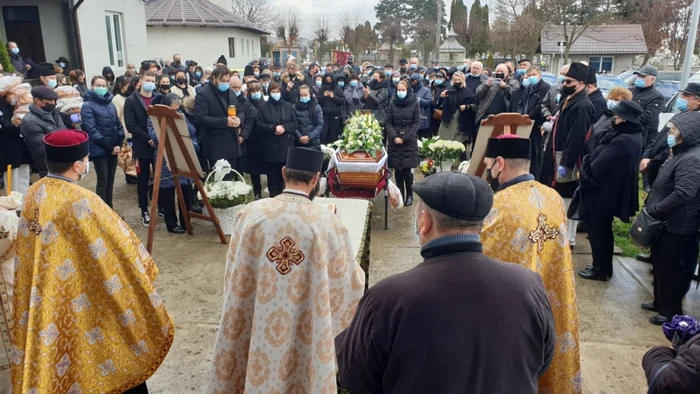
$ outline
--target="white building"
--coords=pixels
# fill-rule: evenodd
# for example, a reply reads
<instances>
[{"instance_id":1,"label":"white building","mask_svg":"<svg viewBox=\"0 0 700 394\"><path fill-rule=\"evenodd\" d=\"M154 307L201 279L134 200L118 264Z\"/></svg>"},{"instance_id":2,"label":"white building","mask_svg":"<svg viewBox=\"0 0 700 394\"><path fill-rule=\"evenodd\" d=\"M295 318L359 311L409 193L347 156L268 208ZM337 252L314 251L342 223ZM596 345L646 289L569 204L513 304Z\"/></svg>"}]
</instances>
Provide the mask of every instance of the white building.
<instances>
[{"instance_id":1,"label":"white building","mask_svg":"<svg viewBox=\"0 0 700 394\"><path fill-rule=\"evenodd\" d=\"M208 0L152 0L146 6L146 23L148 35L148 46L150 55L170 59L174 53L179 53L183 61L193 59L203 66L213 65L222 54L227 60L230 69L242 69L255 57L261 56L260 37L268 32ZM231 2L219 0L212 0L223 4Z\"/></svg>"},{"instance_id":2,"label":"white building","mask_svg":"<svg viewBox=\"0 0 700 394\"><path fill-rule=\"evenodd\" d=\"M462 63L466 56L466 49L462 45L457 42L457 35L451 28L446 39L439 48L439 61L441 65L453 65Z\"/></svg>"}]
</instances>

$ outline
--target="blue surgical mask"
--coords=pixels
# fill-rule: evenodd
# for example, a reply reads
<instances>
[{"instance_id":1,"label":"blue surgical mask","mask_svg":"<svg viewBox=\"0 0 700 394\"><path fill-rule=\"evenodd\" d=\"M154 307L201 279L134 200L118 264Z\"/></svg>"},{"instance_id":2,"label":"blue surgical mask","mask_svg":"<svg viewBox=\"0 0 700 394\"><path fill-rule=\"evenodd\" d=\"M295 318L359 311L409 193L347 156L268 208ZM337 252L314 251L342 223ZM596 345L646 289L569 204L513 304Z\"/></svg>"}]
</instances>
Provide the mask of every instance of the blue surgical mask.
<instances>
[{"instance_id":1,"label":"blue surgical mask","mask_svg":"<svg viewBox=\"0 0 700 394\"><path fill-rule=\"evenodd\" d=\"M259 101L262 97L262 93L260 92L255 92L251 93L251 98L256 101Z\"/></svg>"},{"instance_id":2,"label":"blue surgical mask","mask_svg":"<svg viewBox=\"0 0 700 394\"><path fill-rule=\"evenodd\" d=\"M269 87L269 83L262 83L263 88L267 89Z\"/></svg>"},{"instance_id":3,"label":"blue surgical mask","mask_svg":"<svg viewBox=\"0 0 700 394\"><path fill-rule=\"evenodd\" d=\"M230 83L223 83L223 82L218 84L217 88L219 92L225 92L230 89Z\"/></svg>"},{"instance_id":4,"label":"blue surgical mask","mask_svg":"<svg viewBox=\"0 0 700 394\"><path fill-rule=\"evenodd\" d=\"M403 99L407 96L407 92L405 91L397 91L397 93L396 93L398 98Z\"/></svg>"},{"instance_id":5,"label":"blue surgical mask","mask_svg":"<svg viewBox=\"0 0 700 394\"><path fill-rule=\"evenodd\" d=\"M241 95L241 91L240 90L238 91L234 90L235 96L238 97Z\"/></svg>"},{"instance_id":6,"label":"blue surgical mask","mask_svg":"<svg viewBox=\"0 0 700 394\"><path fill-rule=\"evenodd\" d=\"M530 80L528 78L524 78L522 81L522 85L525 87L531 86L530 85Z\"/></svg>"},{"instance_id":7,"label":"blue surgical mask","mask_svg":"<svg viewBox=\"0 0 700 394\"><path fill-rule=\"evenodd\" d=\"M470 73L470 76L474 77L477 78L475 77L480 77L481 75L482 74L474 73Z\"/></svg>"},{"instance_id":8,"label":"blue surgical mask","mask_svg":"<svg viewBox=\"0 0 700 394\"><path fill-rule=\"evenodd\" d=\"M396 84L400 81L400 78L392 78L393 83Z\"/></svg>"},{"instance_id":9,"label":"blue surgical mask","mask_svg":"<svg viewBox=\"0 0 700 394\"><path fill-rule=\"evenodd\" d=\"M423 77L425 81L429 81L429 75L428 77L427 75Z\"/></svg>"},{"instance_id":10,"label":"blue surgical mask","mask_svg":"<svg viewBox=\"0 0 700 394\"><path fill-rule=\"evenodd\" d=\"M351 87L357 87L358 85L358 81L354 80L352 81L350 81L349 84Z\"/></svg>"},{"instance_id":11,"label":"blue surgical mask","mask_svg":"<svg viewBox=\"0 0 700 394\"><path fill-rule=\"evenodd\" d=\"M415 70L419 67L417 65L413 64L409 66L409 69L411 70Z\"/></svg>"},{"instance_id":12,"label":"blue surgical mask","mask_svg":"<svg viewBox=\"0 0 700 394\"><path fill-rule=\"evenodd\" d=\"M393 72L392 70L385 70L385 76L387 77L391 77L391 76Z\"/></svg>"},{"instance_id":13,"label":"blue surgical mask","mask_svg":"<svg viewBox=\"0 0 700 394\"><path fill-rule=\"evenodd\" d=\"M529 79L528 80L530 85L535 85L539 82L539 78L536 76L531 76L527 78Z\"/></svg>"},{"instance_id":14,"label":"blue surgical mask","mask_svg":"<svg viewBox=\"0 0 700 394\"><path fill-rule=\"evenodd\" d=\"M436 85L440 86L441 85L445 82L444 81L443 79L435 79L435 81L434 81Z\"/></svg>"},{"instance_id":15,"label":"blue surgical mask","mask_svg":"<svg viewBox=\"0 0 700 394\"><path fill-rule=\"evenodd\" d=\"M322 85L322 81L318 80L316 82L315 80L315 84L317 87L321 87Z\"/></svg>"},{"instance_id":16,"label":"blue surgical mask","mask_svg":"<svg viewBox=\"0 0 700 394\"><path fill-rule=\"evenodd\" d=\"M558 81L559 83L563 83L565 79L565 76L561 75L558 76Z\"/></svg>"},{"instance_id":17,"label":"blue surgical mask","mask_svg":"<svg viewBox=\"0 0 700 394\"><path fill-rule=\"evenodd\" d=\"M524 75L526 72L527 71L523 69L519 69L516 71L517 75Z\"/></svg>"},{"instance_id":18,"label":"blue surgical mask","mask_svg":"<svg viewBox=\"0 0 700 394\"><path fill-rule=\"evenodd\" d=\"M676 102L676 106L679 111L682 112L687 112L688 110L688 102L687 100L682 98L678 98Z\"/></svg>"},{"instance_id":19,"label":"blue surgical mask","mask_svg":"<svg viewBox=\"0 0 700 394\"><path fill-rule=\"evenodd\" d=\"M275 72L273 73L275 77L280 77L281 75L281 73L279 72Z\"/></svg>"},{"instance_id":20,"label":"blue surgical mask","mask_svg":"<svg viewBox=\"0 0 700 394\"><path fill-rule=\"evenodd\" d=\"M646 80L642 78L638 77L635 82L635 86L638 88L645 88L646 86Z\"/></svg>"},{"instance_id":21,"label":"blue surgical mask","mask_svg":"<svg viewBox=\"0 0 700 394\"><path fill-rule=\"evenodd\" d=\"M82 123L81 116L80 112L76 114L71 114L70 119L71 117L71 123L75 124L79 124Z\"/></svg>"},{"instance_id":22,"label":"blue surgical mask","mask_svg":"<svg viewBox=\"0 0 700 394\"><path fill-rule=\"evenodd\" d=\"M11 52L16 55L17 54L19 53L19 48L13 48L12 47Z\"/></svg>"},{"instance_id":23,"label":"blue surgical mask","mask_svg":"<svg viewBox=\"0 0 700 394\"><path fill-rule=\"evenodd\" d=\"M667 137L667 143L669 147L669 148L673 148L676 144L676 137L670 134Z\"/></svg>"},{"instance_id":24,"label":"blue surgical mask","mask_svg":"<svg viewBox=\"0 0 700 394\"><path fill-rule=\"evenodd\" d=\"M65 68L66 66L66 64L62 62L58 64L60 66L58 67Z\"/></svg>"},{"instance_id":25,"label":"blue surgical mask","mask_svg":"<svg viewBox=\"0 0 700 394\"><path fill-rule=\"evenodd\" d=\"M281 93L272 93L271 92L270 97L276 101L279 101L281 97Z\"/></svg>"},{"instance_id":26,"label":"blue surgical mask","mask_svg":"<svg viewBox=\"0 0 700 394\"><path fill-rule=\"evenodd\" d=\"M615 100L607 100L607 108L612 111L613 109L619 105L619 102Z\"/></svg>"},{"instance_id":27,"label":"blue surgical mask","mask_svg":"<svg viewBox=\"0 0 700 394\"><path fill-rule=\"evenodd\" d=\"M200 77L202 76L202 73L200 72L195 72L195 76L199 78Z\"/></svg>"},{"instance_id":28,"label":"blue surgical mask","mask_svg":"<svg viewBox=\"0 0 700 394\"><path fill-rule=\"evenodd\" d=\"M306 66L305 69L307 72L309 71L310 67L308 66Z\"/></svg>"},{"instance_id":29,"label":"blue surgical mask","mask_svg":"<svg viewBox=\"0 0 700 394\"><path fill-rule=\"evenodd\" d=\"M345 82L343 81L339 81L338 80L337 85L342 88L345 86Z\"/></svg>"},{"instance_id":30,"label":"blue surgical mask","mask_svg":"<svg viewBox=\"0 0 700 394\"><path fill-rule=\"evenodd\" d=\"M57 85L57 81L52 79L48 81L48 87L51 89L55 89Z\"/></svg>"},{"instance_id":31,"label":"blue surgical mask","mask_svg":"<svg viewBox=\"0 0 700 394\"><path fill-rule=\"evenodd\" d=\"M304 104L308 103L309 101L310 103L311 97L309 96L305 97L300 97L300 102Z\"/></svg>"},{"instance_id":32,"label":"blue surgical mask","mask_svg":"<svg viewBox=\"0 0 700 394\"><path fill-rule=\"evenodd\" d=\"M151 92L155 90L156 86L154 82L144 82L142 86L142 89L146 92Z\"/></svg>"},{"instance_id":33,"label":"blue surgical mask","mask_svg":"<svg viewBox=\"0 0 700 394\"><path fill-rule=\"evenodd\" d=\"M108 88L106 87L95 87L93 90L98 96L103 97L108 93Z\"/></svg>"}]
</instances>

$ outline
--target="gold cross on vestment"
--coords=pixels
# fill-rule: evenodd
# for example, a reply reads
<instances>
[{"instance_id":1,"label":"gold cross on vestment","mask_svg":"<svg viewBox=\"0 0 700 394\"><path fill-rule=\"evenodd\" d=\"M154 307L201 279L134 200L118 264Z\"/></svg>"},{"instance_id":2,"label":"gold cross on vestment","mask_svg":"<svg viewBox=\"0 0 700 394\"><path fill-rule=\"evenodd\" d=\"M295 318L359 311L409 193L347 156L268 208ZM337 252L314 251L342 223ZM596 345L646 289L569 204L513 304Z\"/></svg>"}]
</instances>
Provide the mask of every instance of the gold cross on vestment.
<instances>
[{"instance_id":1,"label":"gold cross on vestment","mask_svg":"<svg viewBox=\"0 0 700 394\"><path fill-rule=\"evenodd\" d=\"M297 249L295 241L288 237L284 237L280 242L280 247L274 246L269 249L266 255L270 261L277 264L277 271L284 275L288 274L291 270L291 266L301 264L305 258L304 253Z\"/></svg>"},{"instance_id":2,"label":"gold cross on vestment","mask_svg":"<svg viewBox=\"0 0 700 394\"><path fill-rule=\"evenodd\" d=\"M546 215L540 214L537 220L538 224L536 229L530 232L528 237L533 243L537 243L537 247L538 255L543 250L545 242L549 240L555 240L559 234L558 230L553 227L549 226L546 221L547 220Z\"/></svg>"}]
</instances>

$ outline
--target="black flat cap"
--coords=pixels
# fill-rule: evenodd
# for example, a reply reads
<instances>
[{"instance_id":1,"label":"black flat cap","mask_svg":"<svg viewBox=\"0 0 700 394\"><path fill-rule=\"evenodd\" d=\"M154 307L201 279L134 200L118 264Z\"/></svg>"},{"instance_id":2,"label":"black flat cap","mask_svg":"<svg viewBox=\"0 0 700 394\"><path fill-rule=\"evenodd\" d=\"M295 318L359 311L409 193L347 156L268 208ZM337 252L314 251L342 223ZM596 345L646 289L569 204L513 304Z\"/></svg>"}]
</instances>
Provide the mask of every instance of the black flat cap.
<instances>
[{"instance_id":1,"label":"black flat cap","mask_svg":"<svg viewBox=\"0 0 700 394\"><path fill-rule=\"evenodd\" d=\"M646 76L650 75L653 76L657 76L659 70L655 67L647 64L643 66L638 70L633 73L635 75L639 75Z\"/></svg>"},{"instance_id":2,"label":"black flat cap","mask_svg":"<svg viewBox=\"0 0 700 394\"><path fill-rule=\"evenodd\" d=\"M637 124L641 123L639 119L643 112L643 109L635 102L631 100L623 100L616 106L611 110L614 114L624 119L629 122Z\"/></svg>"},{"instance_id":3,"label":"black flat cap","mask_svg":"<svg viewBox=\"0 0 700 394\"><path fill-rule=\"evenodd\" d=\"M491 158L502 157L505 159L531 159L531 151L530 147L531 143L529 138L521 138L514 134L504 134L494 138L489 138L484 158Z\"/></svg>"},{"instance_id":4,"label":"black flat cap","mask_svg":"<svg viewBox=\"0 0 700 394\"><path fill-rule=\"evenodd\" d=\"M400 59L399 63L400 65L404 65L408 64L408 60L404 58Z\"/></svg>"},{"instance_id":5,"label":"black flat cap","mask_svg":"<svg viewBox=\"0 0 700 394\"><path fill-rule=\"evenodd\" d=\"M493 192L488 184L481 178L457 172L449 172L445 171L427 177L414 184L414 191L428 207L448 216L462 220L481 221L489 214L493 204Z\"/></svg>"},{"instance_id":6,"label":"black flat cap","mask_svg":"<svg viewBox=\"0 0 700 394\"><path fill-rule=\"evenodd\" d=\"M587 76L587 78L585 82L587 84L597 84L597 78L596 73L597 75L597 70L594 68L589 66L589 72Z\"/></svg>"},{"instance_id":7,"label":"black flat cap","mask_svg":"<svg viewBox=\"0 0 700 394\"><path fill-rule=\"evenodd\" d=\"M525 62L531 63L531 61L527 58L522 58L524 59L519 59L517 63L518 65Z\"/></svg>"},{"instance_id":8,"label":"black flat cap","mask_svg":"<svg viewBox=\"0 0 700 394\"><path fill-rule=\"evenodd\" d=\"M700 83L689 83L686 87L685 89L681 90L681 93L683 93L700 97Z\"/></svg>"},{"instance_id":9,"label":"black flat cap","mask_svg":"<svg viewBox=\"0 0 700 394\"><path fill-rule=\"evenodd\" d=\"M575 62L570 65L569 70L565 76L584 83L587 81L590 68L586 65L579 62Z\"/></svg>"},{"instance_id":10,"label":"black flat cap","mask_svg":"<svg viewBox=\"0 0 700 394\"><path fill-rule=\"evenodd\" d=\"M37 98L49 100L54 100L58 99L58 95L53 90L48 87L41 85L43 86L38 86L31 89L31 93L32 97Z\"/></svg>"}]
</instances>

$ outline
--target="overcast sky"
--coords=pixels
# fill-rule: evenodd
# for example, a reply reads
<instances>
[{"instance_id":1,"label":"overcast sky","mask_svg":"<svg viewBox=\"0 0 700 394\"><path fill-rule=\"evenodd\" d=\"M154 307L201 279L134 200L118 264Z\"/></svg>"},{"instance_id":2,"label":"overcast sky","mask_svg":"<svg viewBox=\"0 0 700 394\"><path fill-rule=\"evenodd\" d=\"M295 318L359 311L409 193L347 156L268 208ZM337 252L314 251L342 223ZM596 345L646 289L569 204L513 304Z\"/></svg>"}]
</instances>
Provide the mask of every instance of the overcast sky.
<instances>
[{"instance_id":1,"label":"overcast sky","mask_svg":"<svg viewBox=\"0 0 700 394\"><path fill-rule=\"evenodd\" d=\"M302 28L302 37L311 39L314 23L322 14L327 21L333 38L337 39L344 13L350 14L354 20L355 16L362 24L366 19L373 25L377 22L374 7L380 0L269 0L275 9L286 13L295 12L300 20ZM444 0L447 9L444 14L449 16L449 9L451 4L451 0ZM470 10L473 0L463 0Z\"/></svg>"}]
</instances>

